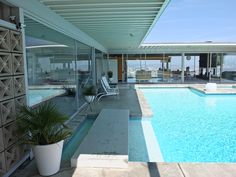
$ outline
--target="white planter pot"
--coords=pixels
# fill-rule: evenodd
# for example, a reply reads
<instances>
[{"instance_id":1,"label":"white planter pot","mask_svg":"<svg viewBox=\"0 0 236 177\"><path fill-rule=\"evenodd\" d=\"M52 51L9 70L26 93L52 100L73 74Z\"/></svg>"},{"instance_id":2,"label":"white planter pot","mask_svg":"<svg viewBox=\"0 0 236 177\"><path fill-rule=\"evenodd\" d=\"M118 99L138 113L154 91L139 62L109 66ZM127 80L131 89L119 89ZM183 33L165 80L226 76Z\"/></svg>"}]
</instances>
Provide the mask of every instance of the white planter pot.
<instances>
[{"instance_id":1,"label":"white planter pot","mask_svg":"<svg viewBox=\"0 0 236 177\"><path fill-rule=\"evenodd\" d=\"M62 154L63 144L64 140L54 144L46 145L37 145L33 147L33 151L36 161L36 162L40 175L45 176L49 176L54 174L58 172L60 168L61 158Z\"/></svg>"},{"instance_id":2,"label":"white planter pot","mask_svg":"<svg viewBox=\"0 0 236 177\"><path fill-rule=\"evenodd\" d=\"M95 96L85 96L85 98L86 102L90 103L94 101L93 100L95 99Z\"/></svg>"},{"instance_id":3,"label":"white planter pot","mask_svg":"<svg viewBox=\"0 0 236 177\"><path fill-rule=\"evenodd\" d=\"M109 82L112 83L113 82L113 78L109 78Z\"/></svg>"}]
</instances>

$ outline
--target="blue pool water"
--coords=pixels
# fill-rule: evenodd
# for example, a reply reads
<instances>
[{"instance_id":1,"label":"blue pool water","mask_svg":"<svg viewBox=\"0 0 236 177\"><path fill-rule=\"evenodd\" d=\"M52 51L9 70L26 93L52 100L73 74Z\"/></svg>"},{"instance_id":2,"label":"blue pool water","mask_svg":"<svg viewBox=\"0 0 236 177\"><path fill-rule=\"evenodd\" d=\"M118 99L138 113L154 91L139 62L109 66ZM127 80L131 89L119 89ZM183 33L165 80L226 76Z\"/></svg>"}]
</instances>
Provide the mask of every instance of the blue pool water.
<instances>
[{"instance_id":1,"label":"blue pool water","mask_svg":"<svg viewBox=\"0 0 236 177\"><path fill-rule=\"evenodd\" d=\"M159 144L164 161L169 162L236 162L236 95L205 95L193 90L185 88L156 88L152 89L142 89L144 95L152 109L154 116L150 121ZM139 161L148 161L148 155L144 154ZM142 145L143 152L146 153L144 145ZM141 135L140 142L142 142L142 137Z\"/></svg>"},{"instance_id":2,"label":"blue pool water","mask_svg":"<svg viewBox=\"0 0 236 177\"><path fill-rule=\"evenodd\" d=\"M147 148L145 141L144 129L142 123L145 121L135 120L129 120L129 138L128 136L129 142L128 144L129 148L129 161L141 161L146 162L144 161L149 161L149 158Z\"/></svg>"},{"instance_id":3,"label":"blue pool water","mask_svg":"<svg viewBox=\"0 0 236 177\"><path fill-rule=\"evenodd\" d=\"M94 122L94 119L86 119L82 124L76 131L69 141L69 142L64 145L62 156L62 160L70 160L73 155L81 143L84 138L88 133Z\"/></svg>"}]
</instances>

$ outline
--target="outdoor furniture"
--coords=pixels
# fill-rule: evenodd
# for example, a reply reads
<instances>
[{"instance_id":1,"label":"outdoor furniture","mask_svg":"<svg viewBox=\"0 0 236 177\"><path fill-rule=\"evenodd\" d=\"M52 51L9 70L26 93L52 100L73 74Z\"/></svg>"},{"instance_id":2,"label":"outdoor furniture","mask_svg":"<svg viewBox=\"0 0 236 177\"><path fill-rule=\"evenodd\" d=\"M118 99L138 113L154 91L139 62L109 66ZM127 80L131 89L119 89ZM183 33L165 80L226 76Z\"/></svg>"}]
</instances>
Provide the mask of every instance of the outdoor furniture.
<instances>
[{"instance_id":1,"label":"outdoor furniture","mask_svg":"<svg viewBox=\"0 0 236 177\"><path fill-rule=\"evenodd\" d=\"M169 80L171 76L171 72L169 71L163 71L163 80L168 81Z\"/></svg>"},{"instance_id":2,"label":"outdoor furniture","mask_svg":"<svg viewBox=\"0 0 236 177\"><path fill-rule=\"evenodd\" d=\"M119 91L118 87L114 88L111 88L107 81L105 77L102 77L100 81L101 81L101 83L103 91L96 96L97 101L99 101L102 97L109 96L117 96L119 95Z\"/></svg>"},{"instance_id":3,"label":"outdoor furniture","mask_svg":"<svg viewBox=\"0 0 236 177\"><path fill-rule=\"evenodd\" d=\"M136 76L136 80L140 81L145 80L143 81L147 80L150 80L151 78L151 71L141 70L137 70L136 73L135 78Z\"/></svg>"},{"instance_id":4,"label":"outdoor furniture","mask_svg":"<svg viewBox=\"0 0 236 177\"><path fill-rule=\"evenodd\" d=\"M107 89L113 89L117 90L118 93L119 91L119 90L117 86L117 85L112 84L112 85L109 84L106 77L105 76L101 76L103 77L101 78L103 82Z\"/></svg>"}]
</instances>

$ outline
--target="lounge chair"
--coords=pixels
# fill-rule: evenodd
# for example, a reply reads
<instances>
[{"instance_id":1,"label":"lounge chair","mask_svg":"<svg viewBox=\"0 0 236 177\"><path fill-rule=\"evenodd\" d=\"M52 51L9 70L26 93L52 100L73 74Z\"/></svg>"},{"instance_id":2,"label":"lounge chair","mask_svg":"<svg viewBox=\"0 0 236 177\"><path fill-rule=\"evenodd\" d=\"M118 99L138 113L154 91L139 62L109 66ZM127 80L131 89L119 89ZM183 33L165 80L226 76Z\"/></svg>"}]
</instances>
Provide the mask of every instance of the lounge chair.
<instances>
[{"instance_id":1,"label":"lounge chair","mask_svg":"<svg viewBox=\"0 0 236 177\"><path fill-rule=\"evenodd\" d=\"M100 81L101 81L101 85L102 85L103 92L98 94L96 98L98 102L102 97L109 96L117 96L119 95L119 91L118 87L114 88L111 88L105 77L102 77Z\"/></svg>"},{"instance_id":2,"label":"lounge chair","mask_svg":"<svg viewBox=\"0 0 236 177\"><path fill-rule=\"evenodd\" d=\"M111 89L117 89L115 90L119 91L118 87L114 85L115 86L111 86L108 82L107 78L105 76L101 76L103 77L101 78L103 82L106 87L106 88Z\"/></svg>"}]
</instances>

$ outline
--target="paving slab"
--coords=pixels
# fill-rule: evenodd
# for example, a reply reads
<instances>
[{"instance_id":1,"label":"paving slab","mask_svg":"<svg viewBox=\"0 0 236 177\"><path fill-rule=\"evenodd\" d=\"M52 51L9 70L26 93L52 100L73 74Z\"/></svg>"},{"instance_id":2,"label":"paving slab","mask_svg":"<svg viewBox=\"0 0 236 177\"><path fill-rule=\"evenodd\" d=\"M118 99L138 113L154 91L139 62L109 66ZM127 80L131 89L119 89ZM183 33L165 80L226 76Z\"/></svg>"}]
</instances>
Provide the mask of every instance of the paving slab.
<instances>
[{"instance_id":1,"label":"paving slab","mask_svg":"<svg viewBox=\"0 0 236 177\"><path fill-rule=\"evenodd\" d=\"M128 159L128 130L129 110L123 109L103 109L98 116L90 130L88 134L84 139L74 154L71 160L71 166L74 167L82 166L83 167L113 167L122 168L127 167Z\"/></svg>"},{"instance_id":2,"label":"paving slab","mask_svg":"<svg viewBox=\"0 0 236 177\"><path fill-rule=\"evenodd\" d=\"M122 169L108 168L110 169L104 168L77 168L74 172L73 177L184 177L177 163L153 163L131 162L133 163L129 163L129 167L126 169Z\"/></svg>"},{"instance_id":3,"label":"paving slab","mask_svg":"<svg viewBox=\"0 0 236 177\"><path fill-rule=\"evenodd\" d=\"M92 111L88 109L84 109L80 114L81 115L95 115L99 114L102 109L128 109L130 114L131 119L132 118L143 118L141 117L148 118L153 116L153 115L152 111L141 91L133 88L122 88L124 89L120 89L120 93L119 96L108 96L103 98L98 102L94 102L92 105Z\"/></svg>"},{"instance_id":4,"label":"paving slab","mask_svg":"<svg viewBox=\"0 0 236 177\"><path fill-rule=\"evenodd\" d=\"M185 177L182 172L178 164L179 163L168 163L162 162L164 163L156 163L158 171L159 171L160 177Z\"/></svg>"},{"instance_id":5,"label":"paving slab","mask_svg":"<svg viewBox=\"0 0 236 177\"><path fill-rule=\"evenodd\" d=\"M186 177L235 177L236 175L236 164L227 163L223 164L219 163L180 163L180 166L185 176Z\"/></svg>"}]
</instances>

